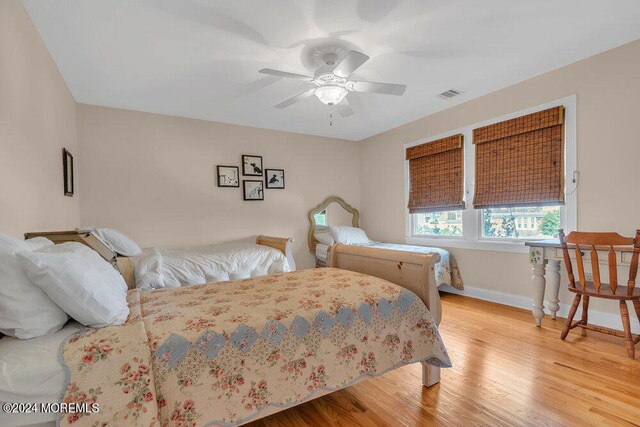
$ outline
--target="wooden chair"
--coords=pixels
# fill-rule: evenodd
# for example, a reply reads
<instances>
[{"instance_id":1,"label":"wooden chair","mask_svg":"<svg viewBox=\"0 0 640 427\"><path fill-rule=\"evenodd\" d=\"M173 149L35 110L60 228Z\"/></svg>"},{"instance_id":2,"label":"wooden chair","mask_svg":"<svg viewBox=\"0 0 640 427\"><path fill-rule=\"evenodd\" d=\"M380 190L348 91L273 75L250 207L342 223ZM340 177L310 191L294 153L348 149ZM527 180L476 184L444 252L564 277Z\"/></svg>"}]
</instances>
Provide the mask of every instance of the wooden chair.
<instances>
[{"instance_id":1,"label":"wooden chair","mask_svg":"<svg viewBox=\"0 0 640 427\"><path fill-rule=\"evenodd\" d=\"M560 338L564 340L570 330L576 327L626 338L628 356L633 359L635 355L635 346L640 340L640 335L634 338L631 332L629 315L626 301L632 301L636 314L640 321L640 288L635 287L640 249L640 230L636 230L635 238L623 237L616 233L596 232L572 232L566 236L561 228L559 235L569 280L569 290L576 294ZM618 300L624 332L588 324L589 297ZM632 246L633 249L627 286L618 284L616 254L614 250L614 246ZM598 251L608 251L608 263L609 283L603 283L601 280L598 255ZM582 258L589 249L593 280L587 282ZM579 281L576 281L573 273L570 249L575 251L575 255ZM573 323L573 319L580 302L582 297L582 320Z\"/></svg>"}]
</instances>

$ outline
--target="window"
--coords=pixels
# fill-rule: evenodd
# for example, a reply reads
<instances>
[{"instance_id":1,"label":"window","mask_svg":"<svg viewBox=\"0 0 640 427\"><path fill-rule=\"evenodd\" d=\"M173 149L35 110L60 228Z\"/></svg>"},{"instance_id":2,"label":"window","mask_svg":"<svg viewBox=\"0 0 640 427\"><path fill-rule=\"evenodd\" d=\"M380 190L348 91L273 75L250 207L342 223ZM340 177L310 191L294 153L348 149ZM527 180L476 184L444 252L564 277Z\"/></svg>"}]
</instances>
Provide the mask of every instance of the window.
<instances>
[{"instance_id":1,"label":"window","mask_svg":"<svg viewBox=\"0 0 640 427\"><path fill-rule=\"evenodd\" d=\"M463 227L462 220L462 211L441 211L443 212L438 212L419 214L413 214L415 219L414 224L414 234L419 235L452 236L462 236L462 231Z\"/></svg>"},{"instance_id":2,"label":"window","mask_svg":"<svg viewBox=\"0 0 640 427\"><path fill-rule=\"evenodd\" d=\"M558 237L558 230L561 226L560 204L556 206L508 208L492 208L482 209L482 239L508 238L513 239L550 239Z\"/></svg>"},{"instance_id":3,"label":"window","mask_svg":"<svg viewBox=\"0 0 640 427\"><path fill-rule=\"evenodd\" d=\"M527 248L521 243L526 240L557 238L557 229L563 228L567 231L576 230L576 190L580 176L576 170L575 117L576 107L574 95L566 98L493 119L489 121L472 125L432 138L407 144L405 148L424 144L456 135L462 135L464 159L464 195L462 208L431 212L407 213L406 230L406 243L411 244L485 249L490 250L526 252ZM525 170L530 171L538 167L535 182L518 174L516 165L509 171L512 175L509 182L520 182L520 192L512 191L515 186L507 186L503 194L488 193L484 195L483 206L473 207L478 195L478 174L484 171L476 169L476 151L478 144L474 144L473 130L485 127L492 129L491 125L513 120L523 116L533 116L532 130L546 129L554 124L536 122L534 113L550 110L564 105L564 132L560 132L564 145L564 151L551 153L549 147L545 148L544 155L560 160L561 177L555 180L549 177L554 171L544 171L534 163L527 164ZM406 161L405 172L406 181L405 196L409 201L409 165ZM514 136L517 142L531 138L531 130L525 130L523 136ZM520 165L526 162L520 154L514 161ZM484 188L496 188L496 181L492 181ZM509 138L512 127L499 138ZM534 202L518 206L523 201L518 196ZM529 145L523 152L527 155L533 150ZM552 137L558 139L557 131ZM538 191L541 187L549 191ZM505 202L506 198L514 203Z\"/></svg>"}]
</instances>

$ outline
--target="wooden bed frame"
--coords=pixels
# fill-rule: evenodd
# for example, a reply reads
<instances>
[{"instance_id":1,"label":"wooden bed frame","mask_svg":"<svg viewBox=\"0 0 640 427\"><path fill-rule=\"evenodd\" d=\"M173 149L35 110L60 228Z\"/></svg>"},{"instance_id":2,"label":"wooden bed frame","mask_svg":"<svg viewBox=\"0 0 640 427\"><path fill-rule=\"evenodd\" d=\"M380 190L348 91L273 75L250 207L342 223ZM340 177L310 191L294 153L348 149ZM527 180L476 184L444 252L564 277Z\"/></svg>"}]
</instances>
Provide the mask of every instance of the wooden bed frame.
<instances>
[{"instance_id":1,"label":"wooden bed frame","mask_svg":"<svg viewBox=\"0 0 640 427\"><path fill-rule=\"evenodd\" d=\"M25 233L25 239L37 237L45 237L57 244L67 242L76 242L84 244L99 253L104 259L112 264L122 275L129 289L135 288L135 280L133 267L129 257L118 255L105 245L88 230L73 230L71 231L41 232L33 232ZM292 247L293 239L287 238L258 235L255 243L259 245L269 246L280 251L292 262ZM293 264L291 269L295 269L295 264Z\"/></svg>"}]
</instances>

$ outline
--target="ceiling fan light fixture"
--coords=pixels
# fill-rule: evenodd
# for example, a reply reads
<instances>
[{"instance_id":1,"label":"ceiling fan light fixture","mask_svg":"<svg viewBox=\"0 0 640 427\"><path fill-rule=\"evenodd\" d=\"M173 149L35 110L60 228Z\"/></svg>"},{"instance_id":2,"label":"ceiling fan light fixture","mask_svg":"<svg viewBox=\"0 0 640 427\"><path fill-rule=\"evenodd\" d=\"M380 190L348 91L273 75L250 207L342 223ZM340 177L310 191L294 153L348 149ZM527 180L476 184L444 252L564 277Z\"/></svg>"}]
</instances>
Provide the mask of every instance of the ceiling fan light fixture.
<instances>
[{"instance_id":1,"label":"ceiling fan light fixture","mask_svg":"<svg viewBox=\"0 0 640 427\"><path fill-rule=\"evenodd\" d=\"M314 93L319 100L323 103L327 105L335 105L339 103L344 99L348 92L346 88L340 86L334 85L323 85L316 88Z\"/></svg>"}]
</instances>

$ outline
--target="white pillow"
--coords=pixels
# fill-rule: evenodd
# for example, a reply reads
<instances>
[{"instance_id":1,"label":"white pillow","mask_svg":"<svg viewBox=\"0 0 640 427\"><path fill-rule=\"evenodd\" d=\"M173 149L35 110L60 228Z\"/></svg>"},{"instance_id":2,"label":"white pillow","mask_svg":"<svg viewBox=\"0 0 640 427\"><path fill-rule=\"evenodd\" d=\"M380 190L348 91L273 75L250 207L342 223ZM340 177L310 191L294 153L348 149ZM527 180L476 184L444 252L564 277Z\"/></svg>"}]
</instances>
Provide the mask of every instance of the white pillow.
<instances>
[{"instance_id":1,"label":"white pillow","mask_svg":"<svg viewBox=\"0 0 640 427\"><path fill-rule=\"evenodd\" d=\"M22 339L33 338L51 334L61 329L68 319L66 313L51 300L41 289L31 282L22 269L15 252L31 251L54 243L45 238L36 238L24 241L8 236L0 234L0 333Z\"/></svg>"},{"instance_id":2,"label":"white pillow","mask_svg":"<svg viewBox=\"0 0 640 427\"><path fill-rule=\"evenodd\" d=\"M365 244L371 242L364 231L360 228L345 226L329 226L329 230L337 243L341 243L349 245L354 244Z\"/></svg>"},{"instance_id":3,"label":"white pillow","mask_svg":"<svg viewBox=\"0 0 640 427\"><path fill-rule=\"evenodd\" d=\"M333 237L331 233L328 229L319 229L321 230L316 229L315 233L314 231L314 236L317 241L322 244L329 246L333 245L335 242Z\"/></svg>"},{"instance_id":4,"label":"white pillow","mask_svg":"<svg viewBox=\"0 0 640 427\"><path fill-rule=\"evenodd\" d=\"M135 242L125 235L117 230L106 228L98 228L93 230L93 233L109 247L113 251L122 256L136 256L141 254L141 249Z\"/></svg>"},{"instance_id":5,"label":"white pillow","mask_svg":"<svg viewBox=\"0 0 640 427\"><path fill-rule=\"evenodd\" d=\"M129 311L126 299L127 286L120 274L96 252L83 244L71 242L47 247L31 252L25 251L17 254L23 269L31 281L39 287L59 306L74 319L86 326L97 328L122 324L126 321Z\"/></svg>"}]
</instances>

